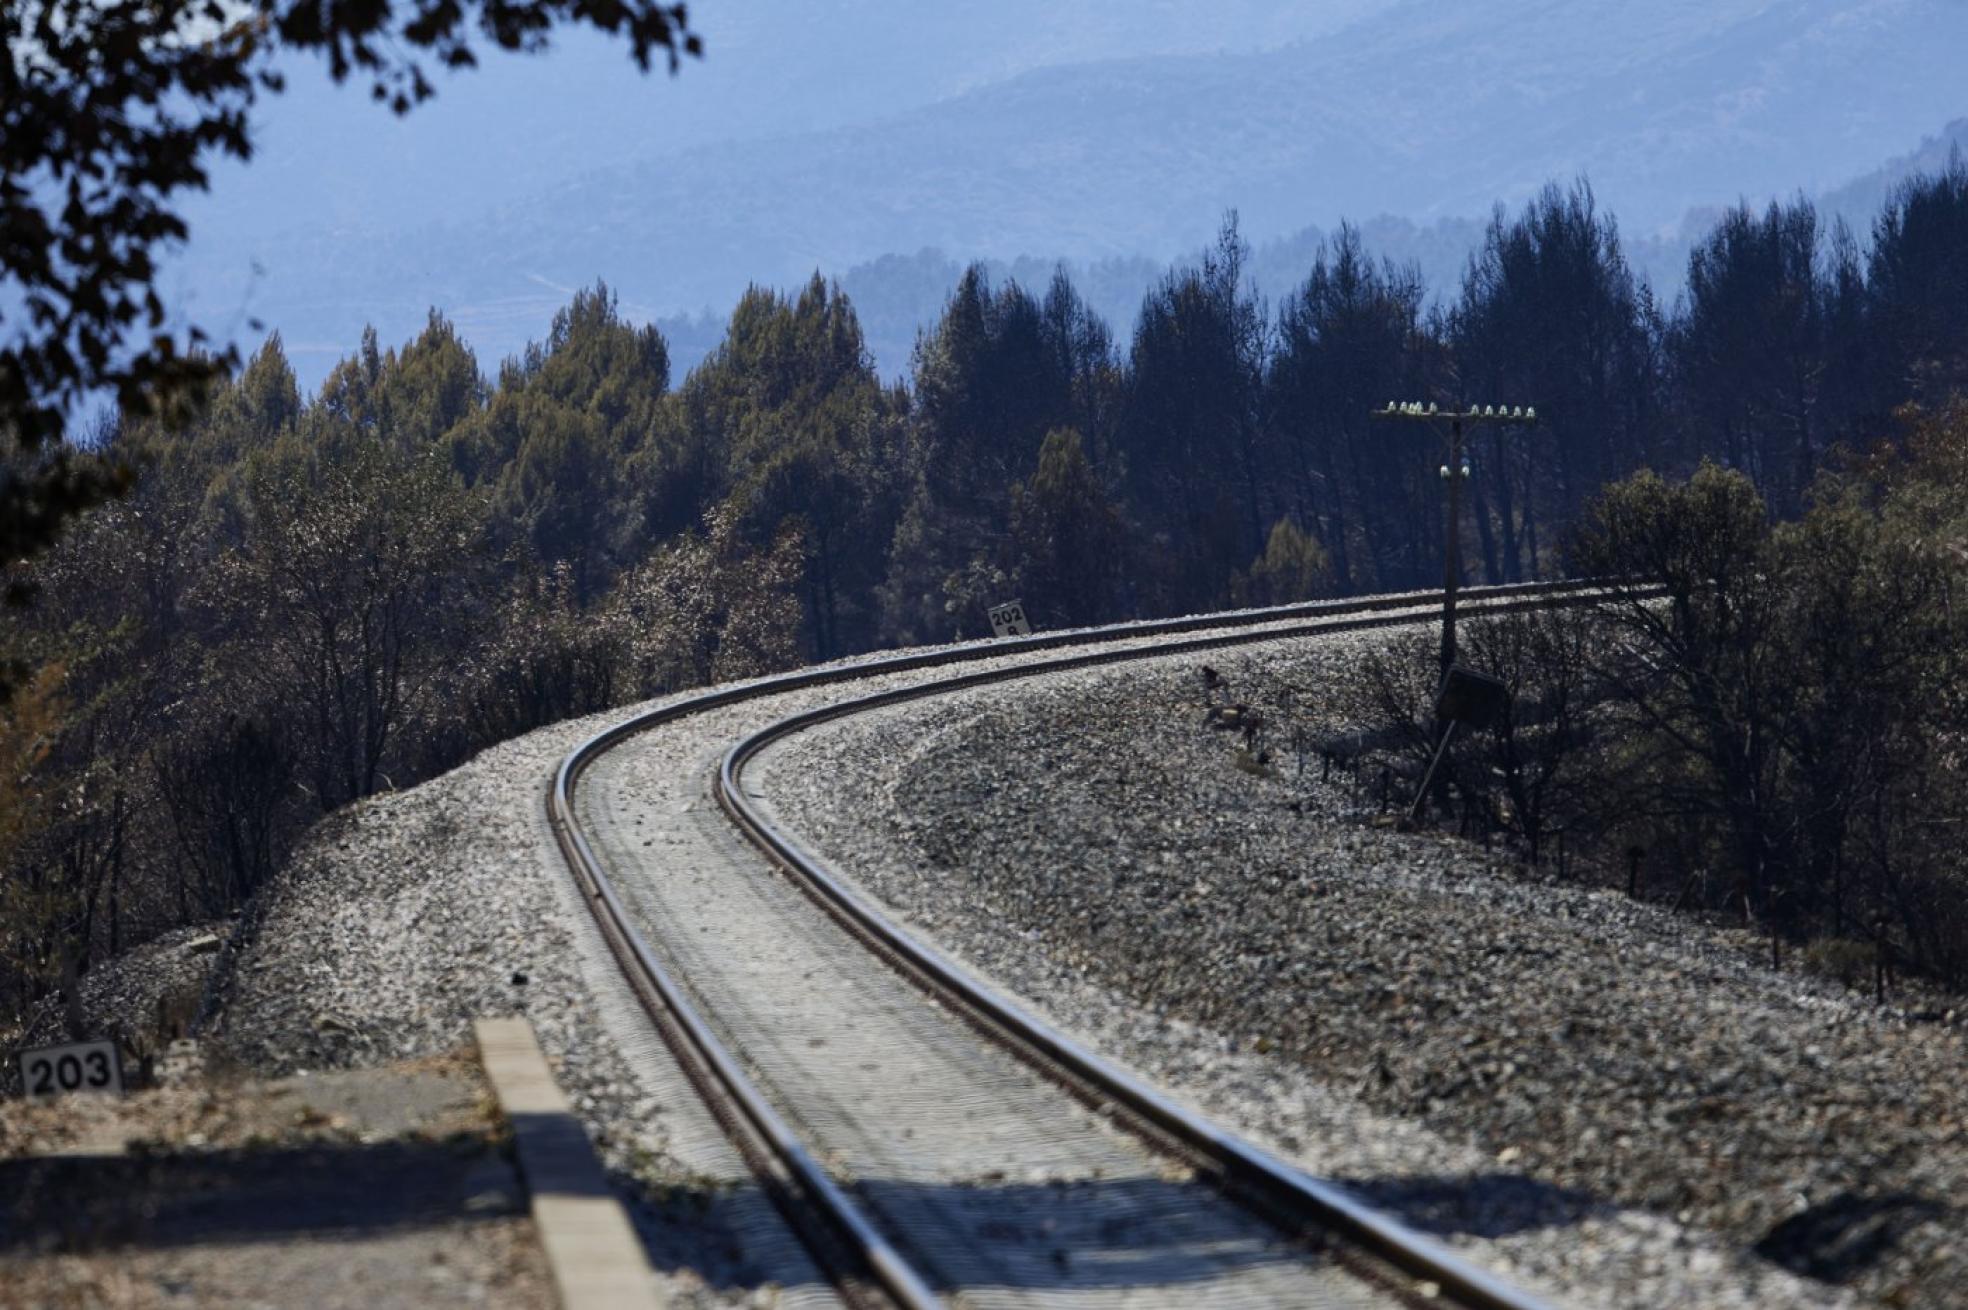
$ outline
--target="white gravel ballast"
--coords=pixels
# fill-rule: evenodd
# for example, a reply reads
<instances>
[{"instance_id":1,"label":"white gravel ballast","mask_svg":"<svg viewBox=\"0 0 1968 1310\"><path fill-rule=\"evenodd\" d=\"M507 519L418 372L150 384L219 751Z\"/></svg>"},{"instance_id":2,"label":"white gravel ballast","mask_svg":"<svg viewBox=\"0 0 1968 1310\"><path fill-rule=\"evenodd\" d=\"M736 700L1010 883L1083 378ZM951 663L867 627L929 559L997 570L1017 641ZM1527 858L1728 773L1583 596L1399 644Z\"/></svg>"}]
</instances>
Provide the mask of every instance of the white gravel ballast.
<instances>
[{"instance_id":1,"label":"white gravel ballast","mask_svg":"<svg viewBox=\"0 0 1968 1310\"><path fill-rule=\"evenodd\" d=\"M1528 884L1461 845L1368 830L1346 811L1343 790L1243 772L1223 736L1202 733L1194 657L1024 681L833 724L773 750L749 777L811 844L917 929L1060 1024L1204 1110L1493 1266L1579 1305L1955 1304L1937 1290L1962 1269L1963 1113L1961 1032L1894 1021L1828 987L1753 967L1738 947L1611 895ZM567 751L626 710L529 734L416 789L359 803L326 821L233 937L214 1033L229 1056L266 1073L341 1067L458 1047L473 1017L523 1011L635 1209L653 1255L684 1302L829 1303L833 1295L775 1217L630 1000L561 859L543 810L547 782ZM1343 677L1370 634L1212 657L1234 679ZM1841 1283L1794 1277L1748 1249L1796 1216L1795 1246L1843 1222L1849 1256L1884 1247ZM914 673L776 697L779 713L934 674Z\"/></svg>"},{"instance_id":2,"label":"white gravel ballast","mask_svg":"<svg viewBox=\"0 0 1968 1310\"><path fill-rule=\"evenodd\" d=\"M569 751L601 729L664 703L659 700L556 725L490 749L452 772L407 791L369 798L326 818L233 930L222 959L205 1030L215 1060L265 1075L350 1067L455 1049L469 1042L471 1019L517 1013L530 1016L557 1077L621 1187L673 1297L687 1303L833 1304L837 1298L757 1186L639 1009L575 887L545 814L548 783ZM937 676L921 670L776 697L779 714L866 689ZM722 747L686 718L666 729L688 755ZM994 655L968 668L1016 661Z\"/></svg>"},{"instance_id":3,"label":"white gravel ballast","mask_svg":"<svg viewBox=\"0 0 1968 1310\"><path fill-rule=\"evenodd\" d=\"M780 821L901 919L1101 1051L1153 1077L1195 1106L1498 1269L1583 1305L1879 1305L1941 1307L1968 1305L1968 1044L1959 1025L1913 1022L1829 983L1759 965L1754 945L1611 893L1538 880L1470 843L1370 827L1348 782L1320 783L1317 757L1301 778L1289 751L1265 774L1223 734L1205 731L1204 658L1187 656L1058 675L918 701L811 729L771 749L747 774L747 788L768 794ZM1207 657L1241 698L1265 707L1333 705L1379 633L1265 644ZM1323 732L1350 726L1314 709L1307 725Z\"/></svg>"},{"instance_id":4,"label":"white gravel ballast","mask_svg":"<svg viewBox=\"0 0 1968 1310\"><path fill-rule=\"evenodd\" d=\"M764 1195L638 1009L570 878L545 814L546 784L568 750L629 711L612 712L539 731L483 752L464 766L413 789L360 802L326 819L248 918L213 1025L219 1057L266 1075L349 1067L455 1048L470 1040L472 1019L522 1013L532 1021L556 1077L624 1197L672 1301L680 1305L836 1306L837 1296Z\"/></svg>"}]
</instances>

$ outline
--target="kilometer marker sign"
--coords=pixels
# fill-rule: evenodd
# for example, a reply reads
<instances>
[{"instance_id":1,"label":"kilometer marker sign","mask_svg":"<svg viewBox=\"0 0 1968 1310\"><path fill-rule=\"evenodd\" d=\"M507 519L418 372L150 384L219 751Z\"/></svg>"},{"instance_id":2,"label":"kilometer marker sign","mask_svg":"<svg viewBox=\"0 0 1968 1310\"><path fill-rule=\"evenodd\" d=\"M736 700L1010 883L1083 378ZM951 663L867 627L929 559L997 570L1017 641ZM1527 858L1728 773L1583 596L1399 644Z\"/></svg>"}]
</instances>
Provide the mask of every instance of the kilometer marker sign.
<instances>
[{"instance_id":1,"label":"kilometer marker sign","mask_svg":"<svg viewBox=\"0 0 1968 1310\"><path fill-rule=\"evenodd\" d=\"M22 1050L19 1057L25 1091L29 1100L43 1100L74 1093L105 1093L120 1096L124 1091L120 1055L115 1043L107 1039L88 1042Z\"/></svg>"},{"instance_id":2,"label":"kilometer marker sign","mask_svg":"<svg viewBox=\"0 0 1968 1310\"><path fill-rule=\"evenodd\" d=\"M1031 627L1020 601L1013 600L989 607L989 616L996 637L1030 635Z\"/></svg>"}]
</instances>

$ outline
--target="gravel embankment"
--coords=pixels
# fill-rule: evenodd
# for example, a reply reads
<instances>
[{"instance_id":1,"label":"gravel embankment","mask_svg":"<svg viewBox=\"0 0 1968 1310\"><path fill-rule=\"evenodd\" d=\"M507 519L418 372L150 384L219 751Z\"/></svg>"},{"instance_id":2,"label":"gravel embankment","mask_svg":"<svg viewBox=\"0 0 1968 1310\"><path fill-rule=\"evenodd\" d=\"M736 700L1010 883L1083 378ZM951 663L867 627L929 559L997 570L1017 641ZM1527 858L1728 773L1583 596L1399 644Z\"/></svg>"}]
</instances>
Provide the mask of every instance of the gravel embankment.
<instances>
[{"instance_id":1,"label":"gravel embankment","mask_svg":"<svg viewBox=\"0 0 1968 1310\"><path fill-rule=\"evenodd\" d=\"M548 728L483 752L467 765L413 789L360 802L325 819L247 919L208 1030L216 1059L264 1076L353 1068L444 1051L469 1041L472 1018L522 1013L531 1020L557 1077L622 1191L671 1298L677 1305L830 1304L832 1293L818 1280L657 1040L635 1016L556 846L543 808L547 783L563 756L589 734L631 712L622 710Z\"/></svg>"},{"instance_id":2,"label":"gravel embankment","mask_svg":"<svg viewBox=\"0 0 1968 1310\"><path fill-rule=\"evenodd\" d=\"M774 750L753 775L788 823L913 925L1092 1043L1285 1153L1472 1253L1582 1305L1968 1304L1968 1036L1958 1022L1915 1022L1827 982L1762 966L1744 935L1697 926L1611 892L1553 885L1464 843L1373 827L1348 782L1318 783L1316 757L1302 780L1287 749L1270 777L1239 767L1230 735L1205 731L1202 660L1189 657L987 689L831 724ZM1286 688L1298 706L1334 706L1374 635L1211 655L1235 698L1259 704L1279 723ZM1345 727L1332 709L1300 714L1314 731Z\"/></svg>"},{"instance_id":3,"label":"gravel embankment","mask_svg":"<svg viewBox=\"0 0 1968 1310\"><path fill-rule=\"evenodd\" d=\"M236 930L235 920L221 919L172 930L101 963L80 978L77 997L89 1033L118 1040L126 1051L154 1056L170 1038L184 1035L196 1024L217 959ZM61 1000L50 996L28 1017L22 1045L57 1044L68 1040Z\"/></svg>"},{"instance_id":4,"label":"gravel embankment","mask_svg":"<svg viewBox=\"0 0 1968 1310\"><path fill-rule=\"evenodd\" d=\"M264 1075L354 1067L449 1050L468 1040L472 1017L526 1013L558 1078L626 1195L645 1241L679 1304L757 1301L787 1306L836 1302L634 1004L574 885L545 817L545 789L564 755L595 732L645 707L627 707L547 728L487 750L459 769L407 791L370 798L326 818L231 934L207 1010L213 1058ZM823 689L778 697L779 713L853 692ZM671 729L692 758L712 748L687 719ZM854 685L863 688L932 675L905 672Z\"/></svg>"}]
</instances>

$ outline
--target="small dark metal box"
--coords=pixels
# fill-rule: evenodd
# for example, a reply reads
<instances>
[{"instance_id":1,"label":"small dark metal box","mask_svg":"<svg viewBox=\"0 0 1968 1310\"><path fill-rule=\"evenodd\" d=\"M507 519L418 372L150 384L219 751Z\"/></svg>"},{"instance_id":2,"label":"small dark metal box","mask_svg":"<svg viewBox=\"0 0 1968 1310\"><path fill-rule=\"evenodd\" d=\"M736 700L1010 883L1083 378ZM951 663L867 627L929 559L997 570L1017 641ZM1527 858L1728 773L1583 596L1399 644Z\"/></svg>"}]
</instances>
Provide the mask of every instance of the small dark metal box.
<instances>
[{"instance_id":1,"label":"small dark metal box","mask_svg":"<svg viewBox=\"0 0 1968 1310\"><path fill-rule=\"evenodd\" d=\"M1456 664L1450 668L1438 696L1435 709L1439 718L1458 722L1475 729L1487 728L1510 704L1509 688L1502 681Z\"/></svg>"}]
</instances>

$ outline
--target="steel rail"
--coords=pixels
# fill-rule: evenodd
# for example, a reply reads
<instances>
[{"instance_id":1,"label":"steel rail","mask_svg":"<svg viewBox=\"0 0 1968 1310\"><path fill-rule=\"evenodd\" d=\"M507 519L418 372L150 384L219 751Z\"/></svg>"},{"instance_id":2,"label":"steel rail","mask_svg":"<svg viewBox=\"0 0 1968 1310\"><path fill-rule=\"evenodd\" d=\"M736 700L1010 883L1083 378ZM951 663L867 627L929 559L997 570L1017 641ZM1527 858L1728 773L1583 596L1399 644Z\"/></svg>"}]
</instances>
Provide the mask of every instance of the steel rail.
<instances>
[{"instance_id":1,"label":"steel rail","mask_svg":"<svg viewBox=\"0 0 1968 1310\"><path fill-rule=\"evenodd\" d=\"M890 920L873 903L830 873L821 862L764 814L742 787L743 766L768 745L819 724L908 701L1036 676L1239 645L1426 621L1430 616L1378 614L1274 631L1226 634L1121 651L1100 651L967 674L885 691L786 716L730 747L721 764L717 787L718 802L757 846L942 995L982 1015L1026 1053L1036 1052L1054 1077L1060 1070L1092 1092L1088 1101L1111 1100L1208 1162L1233 1186L1255 1192L1275 1207L1343 1237L1417 1279L1433 1283L1453 1302L1479 1310L1532 1310L1545 1304L1355 1198L1178 1105L1137 1077L1064 1034ZM1509 612L1549 604L1549 596L1482 603L1473 613Z\"/></svg>"},{"instance_id":2,"label":"steel rail","mask_svg":"<svg viewBox=\"0 0 1968 1310\"><path fill-rule=\"evenodd\" d=\"M1430 603L1440 592L1419 592L1120 624L939 648L776 675L686 698L613 724L575 747L561 762L546 797L550 825L596 919L636 995L696 1088L791 1222L845 1280L871 1276L893 1302L910 1310L929 1310L944 1303L824 1169L710 1028L636 927L575 818L572 794L581 774L596 758L629 736L687 717L756 698L882 675L1087 645L1230 628L1239 631L1119 651L1097 651L940 680L920 695L1067 669L1239 644L1421 621L1431 616L1402 613ZM802 726L911 697L906 687L792 717L732 747L719 768L718 800L754 841L805 880L810 889L917 969L1090 1084L1103 1084L1111 1097L1240 1178L1291 1198L1294 1210L1315 1212L1321 1224L1480 1310L1542 1310L1543 1305L1346 1195L1175 1106L1133 1077L1074 1044L903 933L835 880L748 806L737 778L745 759L788 722ZM1490 611L1537 608L1560 593L1592 593L1592 584L1543 582L1464 590L1465 599Z\"/></svg>"}]
</instances>

